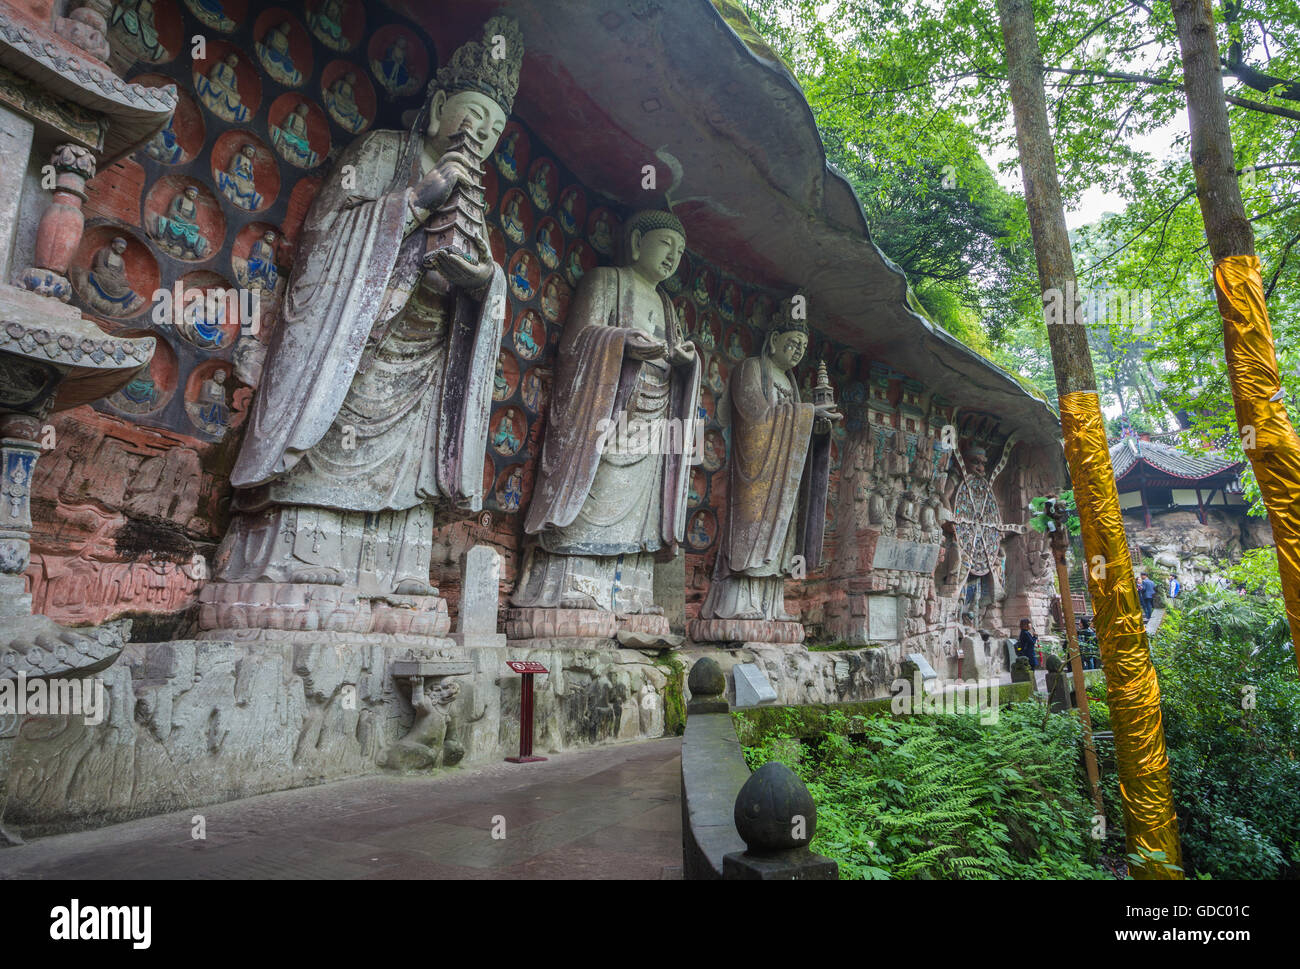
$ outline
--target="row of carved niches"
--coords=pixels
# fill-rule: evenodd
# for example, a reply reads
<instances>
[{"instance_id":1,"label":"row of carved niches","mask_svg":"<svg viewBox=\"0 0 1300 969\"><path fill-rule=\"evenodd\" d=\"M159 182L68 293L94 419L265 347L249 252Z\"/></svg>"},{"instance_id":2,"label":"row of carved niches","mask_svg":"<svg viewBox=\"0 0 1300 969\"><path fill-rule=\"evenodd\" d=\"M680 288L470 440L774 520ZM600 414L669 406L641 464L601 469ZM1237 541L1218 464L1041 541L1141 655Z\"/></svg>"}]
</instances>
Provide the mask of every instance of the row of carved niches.
<instances>
[{"instance_id":1,"label":"row of carved niches","mask_svg":"<svg viewBox=\"0 0 1300 969\"><path fill-rule=\"evenodd\" d=\"M132 157L91 185L88 207L92 229L74 259L74 293L79 304L110 330L146 328L167 343L155 370L97 407L118 415L211 441L221 439L243 417L234 400L255 385L300 228L333 154L369 128L402 128L404 112L419 106L424 84L436 67L432 43L388 11L368 13L360 2L309 2L268 6L230 0L122 0L109 18L114 67L137 84L177 87L180 101L170 124ZM187 299L192 290L235 292L236 302L206 300L157 323L153 312L159 292L177 292ZM239 305L250 311L256 326L241 317Z\"/></svg>"},{"instance_id":2,"label":"row of carved niches","mask_svg":"<svg viewBox=\"0 0 1300 969\"><path fill-rule=\"evenodd\" d=\"M190 289L248 289L232 307L240 311L245 330L265 339L274 320L274 305L284 287L284 264L291 251L277 226L253 221L241 228L230 249L225 275L209 268L163 265L155 252L209 246L200 229L220 218L196 204L198 224L184 221L190 216L170 209L160 214L147 201L145 213L155 245L151 246L134 228L101 221L87 227L69 268L75 294L89 314L115 322L137 319L166 327L195 322L171 312L179 284L184 303L198 305L187 296ZM207 334L186 339L203 349L229 348L232 340ZM222 316L197 321L209 327L228 327L241 321L226 317L222 303ZM186 183L185 188L202 188Z\"/></svg>"},{"instance_id":3,"label":"row of carved niches","mask_svg":"<svg viewBox=\"0 0 1300 969\"><path fill-rule=\"evenodd\" d=\"M250 28L248 0L184 0L192 19L188 21L176 0L119 0L110 20L109 41L113 51L112 62L121 74L134 66L167 65L193 58L195 85L201 100L215 115L227 121L242 122L256 114L262 102L264 78L285 89L307 92L325 106L342 129L356 135L375 121L378 89L388 99L402 99L420 92L437 67L430 47L409 26L399 23L376 24L367 36L364 6L359 0L314 0L293 10L279 6L254 10ZM194 45L195 36L203 36L206 48L199 57Z\"/></svg>"}]
</instances>

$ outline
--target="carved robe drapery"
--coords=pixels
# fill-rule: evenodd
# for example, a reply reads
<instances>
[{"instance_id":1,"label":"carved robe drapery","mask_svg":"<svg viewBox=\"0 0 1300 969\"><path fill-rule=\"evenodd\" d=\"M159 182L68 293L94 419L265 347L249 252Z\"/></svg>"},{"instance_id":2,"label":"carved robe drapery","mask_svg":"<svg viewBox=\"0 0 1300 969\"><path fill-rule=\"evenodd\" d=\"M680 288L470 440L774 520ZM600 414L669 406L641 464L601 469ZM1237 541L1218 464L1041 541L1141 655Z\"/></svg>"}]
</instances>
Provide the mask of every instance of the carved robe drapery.
<instances>
[{"instance_id":1,"label":"carved robe drapery","mask_svg":"<svg viewBox=\"0 0 1300 969\"><path fill-rule=\"evenodd\" d=\"M652 603L651 583L654 555L671 556L684 538L689 467L688 449L693 442L700 381L698 356L681 365L633 359L625 354L629 334L636 327L667 343L670 352L678 343L675 312L667 295L657 289L650 298L636 285L632 268L599 268L585 275L571 309L559 349L559 370L537 481L524 528L538 538L514 599L516 606L574 606L636 613ZM633 439L637 421L658 427L659 443L639 449ZM621 414L630 432L627 436L616 426Z\"/></svg>"},{"instance_id":2,"label":"carved robe drapery","mask_svg":"<svg viewBox=\"0 0 1300 969\"><path fill-rule=\"evenodd\" d=\"M788 388L774 380L774 366L765 356L747 358L733 373L719 413L731 415L732 445L728 479L729 490L713 581L700 614L706 619L789 619L784 608L784 577L792 572L795 555L803 555L807 569L820 565L829 477L829 434L814 434L814 404L801 402L796 381L787 374Z\"/></svg>"},{"instance_id":3,"label":"carved robe drapery","mask_svg":"<svg viewBox=\"0 0 1300 969\"><path fill-rule=\"evenodd\" d=\"M423 135L381 130L356 141L341 157L334 175L326 179L309 213L240 454L232 475L237 516L221 553L222 578L233 581L313 581L292 575L299 565L341 569L345 581L378 586L406 578L427 580L434 506L468 512L480 509L492 380L504 318L505 278L497 266L484 292L472 295L445 286L437 275L424 269L426 211L416 208L412 187L420 180L419 154L409 140ZM344 188L343 166L352 166L356 181Z\"/></svg>"}]
</instances>

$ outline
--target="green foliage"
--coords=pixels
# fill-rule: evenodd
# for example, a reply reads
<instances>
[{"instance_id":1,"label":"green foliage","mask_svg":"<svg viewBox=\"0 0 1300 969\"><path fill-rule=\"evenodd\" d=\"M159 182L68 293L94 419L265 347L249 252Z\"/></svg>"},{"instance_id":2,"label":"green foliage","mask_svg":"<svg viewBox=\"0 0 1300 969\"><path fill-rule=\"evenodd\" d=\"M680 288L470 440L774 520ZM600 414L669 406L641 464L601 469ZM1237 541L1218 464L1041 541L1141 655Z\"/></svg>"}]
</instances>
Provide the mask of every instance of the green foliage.
<instances>
[{"instance_id":1,"label":"green foliage","mask_svg":"<svg viewBox=\"0 0 1300 969\"><path fill-rule=\"evenodd\" d=\"M1040 704L1028 701L1004 707L996 724L981 725L977 718L964 716L846 717L832 713L826 731L808 746L792 740L801 732L790 718L767 733L760 744L745 751L751 768L778 759L801 775L818 805L817 831L811 848L840 862L841 877L856 879L1108 878L1097 863L1099 845L1092 837L1092 811L1079 764L1079 723L1069 716L1045 716Z\"/></svg>"},{"instance_id":2,"label":"green foliage","mask_svg":"<svg viewBox=\"0 0 1300 969\"><path fill-rule=\"evenodd\" d=\"M1018 163L995 0L744 0L753 24L783 58L805 89L830 156L857 188L880 247L903 266L922 303L941 325L1009 370L1024 374L1054 402L1055 395L1022 199L999 188L985 158L999 158L1002 175L1012 176ZM1053 137L1067 211L1098 189L1119 197L1114 211L1071 235L1083 294L1127 294L1150 308L1150 319L1092 319L1088 331L1104 406L1119 406L1135 428L1189 428L1189 443L1226 439L1228 458L1245 459L1233 421L1222 335L1186 131L1181 57L1170 4L1034 0ZM1215 6L1235 161L1263 272L1284 391L1293 413L1300 402L1300 125L1300 1L1235 0ZM1255 515L1264 511L1250 470L1243 479ZM987 332L988 347L971 327L972 318Z\"/></svg>"},{"instance_id":3,"label":"green foliage","mask_svg":"<svg viewBox=\"0 0 1300 969\"><path fill-rule=\"evenodd\" d=\"M1037 314L1027 216L1022 199L1000 187L995 174L982 157L972 127L956 113L929 101L925 109L910 110L888 98L873 99L868 91L908 81L909 65L875 56L875 48L886 43L898 54L907 40L895 32L897 11L891 11L876 25L856 16L853 4L829 5L812 0L746 0L744 7L754 27L778 53L800 83L812 108L830 163L847 178L861 201L874 242L905 271L917 302L931 319L980 353L1011 371L1023 371L1025 362L995 347L991 338L1022 323L1026 313Z\"/></svg>"},{"instance_id":4,"label":"green foliage","mask_svg":"<svg viewBox=\"0 0 1300 969\"><path fill-rule=\"evenodd\" d=\"M1069 513L1067 520L1067 528L1070 535L1078 535L1081 531L1081 522L1076 513L1077 509L1073 490L1065 490L1055 496L1058 504L1062 504ZM1047 512L1048 496L1031 498L1030 507L1035 514L1029 520L1028 524L1037 531L1041 533L1047 533L1050 517Z\"/></svg>"},{"instance_id":5,"label":"green foliage","mask_svg":"<svg viewBox=\"0 0 1300 969\"><path fill-rule=\"evenodd\" d=\"M664 669L666 676L666 683L664 693L664 712L665 734L671 736L680 736L684 733L686 720L686 705L684 692L685 674L685 666L677 657L668 656L655 658L654 663Z\"/></svg>"},{"instance_id":6,"label":"green foliage","mask_svg":"<svg viewBox=\"0 0 1300 969\"><path fill-rule=\"evenodd\" d=\"M1201 586L1177 599L1152 647L1161 686L1164 725L1183 848L1183 864L1189 874L1226 878L1295 878L1300 872L1300 681L1276 585L1276 562L1271 550L1260 550L1231 571L1233 580L1247 585L1247 594Z\"/></svg>"}]
</instances>

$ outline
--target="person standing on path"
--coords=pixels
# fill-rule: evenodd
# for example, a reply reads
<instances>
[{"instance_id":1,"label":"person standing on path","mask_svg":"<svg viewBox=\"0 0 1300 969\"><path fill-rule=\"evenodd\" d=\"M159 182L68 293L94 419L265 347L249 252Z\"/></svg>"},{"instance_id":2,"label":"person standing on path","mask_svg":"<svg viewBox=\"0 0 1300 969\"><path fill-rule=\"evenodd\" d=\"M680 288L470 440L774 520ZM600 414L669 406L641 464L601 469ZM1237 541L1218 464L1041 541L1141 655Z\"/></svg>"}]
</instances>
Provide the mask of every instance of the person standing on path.
<instances>
[{"instance_id":1,"label":"person standing on path","mask_svg":"<svg viewBox=\"0 0 1300 969\"><path fill-rule=\"evenodd\" d=\"M1139 595L1141 606L1145 620L1150 621L1153 612L1156 587L1147 572L1142 572L1139 584Z\"/></svg>"},{"instance_id":2,"label":"person standing on path","mask_svg":"<svg viewBox=\"0 0 1300 969\"><path fill-rule=\"evenodd\" d=\"M1028 659L1032 670L1038 670L1037 647L1038 637L1030 631L1030 619L1021 619L1020 624L1020 633L1015 649L1018 657L1024 657Z\"/></svg>"}]
</instances>

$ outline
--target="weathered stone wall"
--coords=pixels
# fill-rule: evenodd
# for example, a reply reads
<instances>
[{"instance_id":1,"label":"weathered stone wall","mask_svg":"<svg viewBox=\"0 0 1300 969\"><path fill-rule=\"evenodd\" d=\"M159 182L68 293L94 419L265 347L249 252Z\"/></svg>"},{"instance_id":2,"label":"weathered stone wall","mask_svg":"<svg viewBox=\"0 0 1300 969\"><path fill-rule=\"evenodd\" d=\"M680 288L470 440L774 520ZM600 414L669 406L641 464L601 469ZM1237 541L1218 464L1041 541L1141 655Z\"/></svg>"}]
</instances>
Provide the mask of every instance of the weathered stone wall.
<instances>
[{"instance_id":1,"label":"weathered stone wall","mask_svg":"<svg viewBox=\"0 0 1300 969\"><path fill-rule=\"evenodd\" d=\"M474 672L447 678L461 689L445 711L447 748L463 751L461 763L485 763L518 752L521 678L506 667L506 660L538 660L552 672L536 676L534 750L543 754L599 744L663 737L667 720L680 731L681 670L627 650L583 651L558 642L552 649L476 649L378 646L370 644L254 643L186 640L168 643L130 645L117 662L102 674L109 713L102 725L86 726L81 717L31 716L0 721L0 797L5 825L28 836L106 824L137 817L374 772L383 753L405 734L413 720L409 686L395 681L390 667L395 658L469 662Z\"/></svg>"},{"instance_id":2,"label":"weathered stone wall","mask_svg":"<svg viewBox=\"0 0 1300 969\"><path fill-rule=\"evenodd\" d=\"M136 625L137 636L180 637L190 634L196 597L228 519L229 477L305 212L337 152L365 130L403 127L403 116L421 103L425 82L461 40L473 11L448 12L444 37L382 5L347 4L340 39L312 22L313 3L287 3L287 15L234 17L224 24L181 0L155 3L158 46L147 50L118 26L110 37L122 76L145 84L176 84L182 97L168 135L99 174L89 185L86 238L73 263L81 271L113 235L127 239L126 273L142 304L119 315L106 315L83 284L75 286L75 302L109 332L149 332L161 341L149 373L108 399L55 418L56 448L37 465L32 566L28 574L38 609L67 624L93 623L119 616L158 617ZM503 554L502 593L512 590L523 540L521 530L541 445L558 340L575 286L586 270L613 262L626 206L577 182L539 132L512 118L487 169L490 243L509 280L508 304L484 475L486 508L476 521L446 525L436 536L431 577L455 611L459 557L472 543L491 543ZM704 458L692 475L684 567L685 620L695 617L709 585L727 494L727 434L716 411L732 366L761 347L762 329L784 292L725 265L725 254L690 251L666 286L704 361ZM821 335L814 305L812 344L798 375L806 395L821 359L851 417L834 431L831 494L843 496L841 454L868 422L887 418L902 454L952 421L962 427L961 443L996 434L990 420L949 412L930 388ZM250 246L267 230L274 233L279 285L265 296L256 333L224 321L213 338L153 320L148 298L155 289L230 287L246 283ZM848 591L823 569L790 586L790 604L817 639L843 637L833 618L851 608ZM876 588L908 596L905 621L911 639L947 625L952 607L915 586L915 574L882 572L865 580ZM203 256L163 244L152 221L186 185L199 189L197 224L206 244ZM232 52L245 117L238 119L200 94L199 79ZM861 540L851 496L828 509L826 561L846 561ZM274 134L288 108L305 102L314 163L281 150ZM256 204L222 191L221 177L242 145L251 145ZM278 21L287 20L297 79L272 69L257 43ZM406 42L412 83L395 90L374 69L398 35ZM354 97L362 127L347 126L324 92L348 70L355 76ZM216 368L226 370L227 408L200 415L196 396ZM199 33L208 39L207 56L194 63L183 40ZM864 578L872 568L868 560L841 568Z\"/></svg>"}]
</instances>

